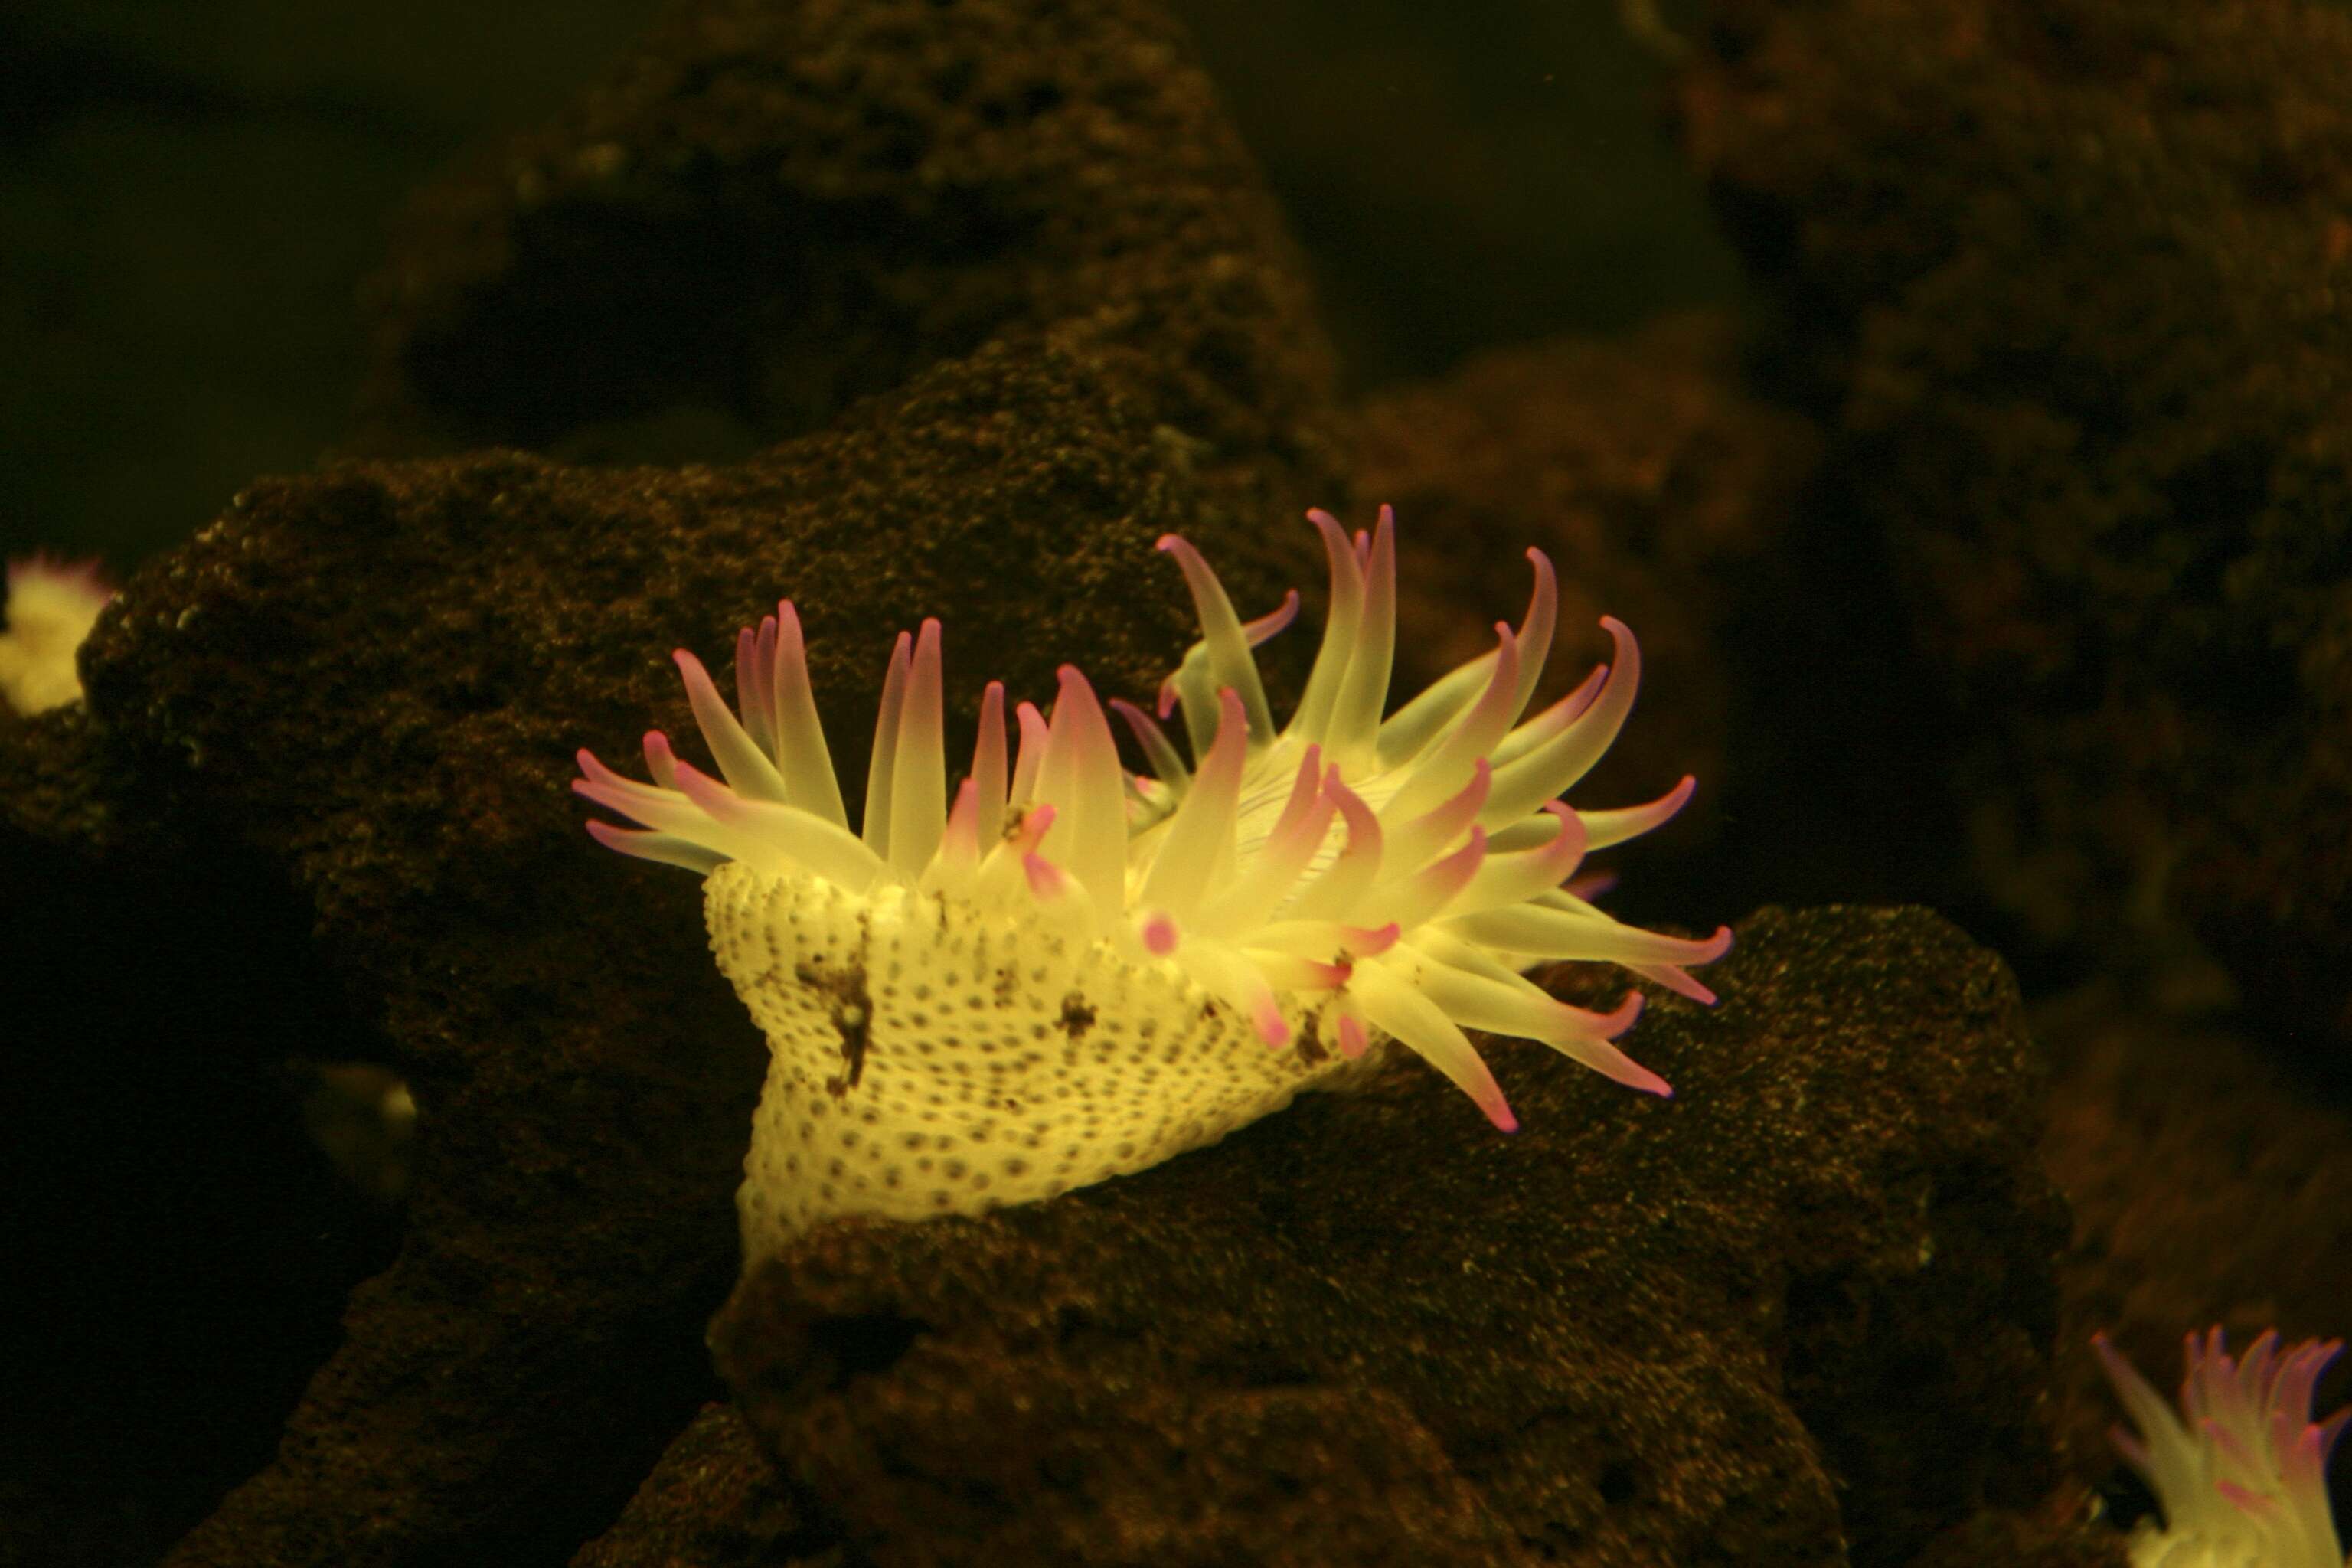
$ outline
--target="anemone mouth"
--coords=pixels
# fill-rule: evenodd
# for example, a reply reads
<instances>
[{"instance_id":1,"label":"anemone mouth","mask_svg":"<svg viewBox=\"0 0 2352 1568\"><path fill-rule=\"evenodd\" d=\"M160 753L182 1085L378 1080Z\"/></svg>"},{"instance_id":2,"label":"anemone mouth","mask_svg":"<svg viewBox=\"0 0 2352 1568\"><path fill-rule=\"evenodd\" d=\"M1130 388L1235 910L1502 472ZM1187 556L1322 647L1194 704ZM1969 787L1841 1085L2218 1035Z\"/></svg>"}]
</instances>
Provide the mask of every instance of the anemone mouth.
<instances>
[{"instance_id":1,"label":"anemone mouth","mask_svg":"<svg viewBox=\"0 0 2352 1568\"><path fill-rule=\"evenodd\" d=\"M1658 827L1691 797L1693 779L1641 805L1584 813L1559 799L1606 752L1630 713L1640 679L1640 648L1627 626L1604 616L1612 656L1560 701L1527 715L1557 629L1557 584L1549 558L1530 548L1534 589L1519 624L1496 623L1495 647L1388 711L1395 636L1395 521L1384 506L1373 529L1349 534L1326 511L1307 513L1324 545L1331 581L1323 638L1295 712L1277 728L1254 651L1297 616L1296 590L1273 613L1244 622L1200 552L1174 534L1159 542L1181 571L1203 632L1146 708L1115 698L1107 708L1075 665L1062 666L1050 714L1015 703L1009 748L1003 684L985 688L972 769L950 796L943 763L941 626L934 618L898 638L884 683L860 828L852 833L811 692L800 626L791 602L738 637L733 710L691 652L675 656L717 777L678 760L658 731L645 737L647 784L624 779L582 751L577 792L637 826L589 824L607 847L707 874L731 861L773 875L814 875L850 896L897 884L956 905L1048 920L1094 943L1099 963L1178 974L1248 1023L1266 1047L1296 1049L1302 1019L1349 1058L1391 1038L1428 1059L1507 1131L1517 1121L1465 1028L1535 1039L1627 1086L1664 1096L1668 1085L1612 1045L1642 1008L1638 991L1604 1012L1563 1005L1525 977L1554 962L1605 962L1703 1004L1715 998L1688 971L1724 953L1730 931L1688 940L1623 926L1589 901L1584 856ZM1122 766L1108 713L1129 729L1149 771ZM1192 763L1162 726L1180 715Z\"/></svg>"}]
</instances>

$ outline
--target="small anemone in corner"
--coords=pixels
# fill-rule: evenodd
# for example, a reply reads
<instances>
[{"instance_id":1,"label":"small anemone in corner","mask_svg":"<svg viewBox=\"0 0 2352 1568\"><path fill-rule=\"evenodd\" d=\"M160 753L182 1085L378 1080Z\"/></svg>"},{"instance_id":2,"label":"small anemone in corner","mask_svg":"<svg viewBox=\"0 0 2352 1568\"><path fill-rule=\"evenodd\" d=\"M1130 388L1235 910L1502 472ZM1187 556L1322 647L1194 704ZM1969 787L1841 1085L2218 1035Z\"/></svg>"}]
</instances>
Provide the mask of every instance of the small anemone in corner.
<instances>
[{"instance_id":1,"label":"small anemone in corner","mask_svg":"<svg viewBox=\"0 0 2352 1568\"><path fill-rule=\"evenodd\" d=\"M2346 1555L2331 1517L2326 1473L2333 1446L2352 1416L2352 1407L2314 1423L2310 1412L2318 1378L2343 1346L2340 1341L2300 1342L2281 1352L2276 1331L2265 1332L2236 1361L2228 1353L2222 1331L2216 1326L2204 1336L2187 1335L2178 1414L2102 1334L2094 1348L2138 1434L2116 1427L2112 1440L2154 1493L2163 1521L2142 1521L2128 1542L2133 1568L2345 1568Z\"/></svg>"},{"instance_id":2,"label":"small anemone in corner","mask_svg":"<svg viewBox=\"0 0 2352 1568\"><path fill-rule=\"evenodd\" d=\"M1194 546L1171 534L1159 542L1181 571L1204 634L1159 691L1155 712L1113 699L1150 771L1123 768L1105 707L1076 666L1062 665L1051 715L1019 702L1008 749L1003 685L985 687L971 770L950 795L943 759L941 625L898 636L883 688L859 829L853 833L810 689L800 623L791 602L737 637L733 711L691 652L675 656L717 777L679 758L659 731L644 738L648 783L625 779L583 750L577 792L637 826L588 825L605 846L703 875L711 948L772 1047L739 1203L747 1267L823 1217L985 1212L1147 1167L1285 1107L1302 1088L1345 1083L1398 1042L1438 1068L1505 1132L1517 1122L1466 1028L1538 1041L1629 1087L1663 1096L1668 1085L1612 1044L1642 1010L1635 990L1603 1012L1565 1005L1525 976L1553 961L1605 961L1702 1003L1714 995L1687 972L1727 950L1728 930L1696 941L1626 927L1593 905L1577 875L1587 853L1656 828L1690 798L1692 779L1641 806L1584 812L1559 799L1609 749L1633 703L1641 661L1632 632L1604 617L1614 656L1563 699L1524 717L1552 646L1558 595L1550 562L1533 549L1534 592L1520 625L1496 624L1495 647L1388 712L1395 630L1395 525L1384 507L1374 530L1350 534L1314 510L1331 574L1325 635L1296 710L1277 726L1253 652L1297 616L1298 598L1245 622ZM1180 711L1191 762L1160 726Z\"/></svg>"},{"instance_id":3,"label":"small anemone in corner","mask_svg":"<svg viewBox=\"0 0 2352 1568\"><path fill-rule=\"evenodd\" d=\"M96 563L60 563L37 554L10 563L6 569L5 628L0 631L0 700L21 714L32 715L77 701L84 695L77 663L78 651L113 594L104 582Z\"/></svg>"}]
</instances>

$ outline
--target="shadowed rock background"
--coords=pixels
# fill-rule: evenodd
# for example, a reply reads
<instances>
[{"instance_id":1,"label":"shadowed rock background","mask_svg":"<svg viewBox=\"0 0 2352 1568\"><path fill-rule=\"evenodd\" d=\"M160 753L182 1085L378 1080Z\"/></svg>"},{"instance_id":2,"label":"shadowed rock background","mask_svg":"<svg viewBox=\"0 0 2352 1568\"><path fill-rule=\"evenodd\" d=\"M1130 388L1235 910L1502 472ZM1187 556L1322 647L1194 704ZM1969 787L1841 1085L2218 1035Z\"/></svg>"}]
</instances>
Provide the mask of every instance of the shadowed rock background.
<instances>
[{"instance_id":1,"label":"shadowed rock background","mask_svg":"<svg viewBox=\"0 0 2352 1568\"><path fill-rule=\"evenodd\" d=\"M5 547L100 553L129 585L87 649L88 705L0 727L0 883L13 906L5 1325L0 1563L1914 1563L2110 1562L2144 1499L2117 1479L2084 1340L2106 1326L2162 1384L2188 1328L2344 1333L2352 780L2346 730L2347 120L2352 17L2318 1L2007 8L1963 0L1687 5L1645 49L1606 7L1520 6L1454 33L1426 6L750 2L459 14L36 5L0 21L25 79L4 113ZM1700 774L1686 819L1619 858L1626 918L1700 927L1744 915L1717 1012L1657 1005L1633 1042L1680 1094L1640 1102L1528 1046L1496 1048L1528 1132L1502 1141L1415 1062L1139 1177L985 1221L827 1228L735 1290L731 1202L761 1047L704 952L692 881L590 851L565 785L572 750L687 724L668 660L793 595L851 798L890 632L940 613L953 688L1041 695L1066 658L1113 691L1147 691L1191 633L1155 536L1197 538L1246 608L1320 582L1300 506L1402 514L1402 685L1456 663L1523 602L1528 543L1561 566L1564 685L1603 648L1593 617L1622 615L1648 653L1643 706L1578 804L1617 805Z\"/></svg>"}]
</instances>

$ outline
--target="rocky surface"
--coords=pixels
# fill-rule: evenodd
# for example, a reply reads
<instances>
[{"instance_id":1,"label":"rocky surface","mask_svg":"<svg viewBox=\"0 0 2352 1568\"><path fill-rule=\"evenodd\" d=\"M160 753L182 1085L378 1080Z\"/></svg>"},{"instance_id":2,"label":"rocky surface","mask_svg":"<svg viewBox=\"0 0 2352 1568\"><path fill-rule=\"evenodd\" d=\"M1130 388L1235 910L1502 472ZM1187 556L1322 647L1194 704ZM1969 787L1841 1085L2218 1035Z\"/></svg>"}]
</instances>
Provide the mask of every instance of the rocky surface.
<instances>
[{"instance_id":1,"label":"rocky surface","mask_svg":"<svg viewBox=\"0 0 2352 1568\"><path fill-rule=\"evenodd\" d=\"M713 1403L703 1409L668 1447L616 1523L572 1558L573 1568L639 1568L646 1564L703 1565L815 1563L839 1560L795 1507L784 1484L732 1405Z\"/></svg>"},{"instance_id":2,"label":"rocky surface","mask_svg":"<svg viewBox=\"0 0 2352 1568\"><path fill-rule=\"evenodd\" d=\"M2352 257L2352 116L2340 86L2352 68L2352 16L2332 5L2267 0L2162 7L2091 0L2019 9L1971 0L1863 0L1794 7L1719 0L1679 93L1685 139L1782 324L1780 374L1834 423L1828 466L1844 478L1832 525L1883 544L1937 685L1958 696L1957 763L1978 879L2038 944L2169 966L2193 938L2228 964L2244 998L2325 1065L2352 1034L2352 321L2338 302Z\"/></svg>"},{"instance_id":3,"label":"rocky surface","mask_svg":"<svg viewBox=\"0 0 2352 1568\"><path fill-rule=\"evenodd\" d=\"M369 297L376 325L366 443L375 451L516 445L570 458L725 458L828 426L858 400L987 345L1031 353L1047 342L1117 363L1159 426L1239 516L1291 511L1292 495L1265 483L1270 460L1314 489L1334 481L1328 352L1278 215L1175 23L1154 5L818 4L719 0L670 9L629 58L541 129L490 150L412 202Z\"/></svg>"}]
</instances>

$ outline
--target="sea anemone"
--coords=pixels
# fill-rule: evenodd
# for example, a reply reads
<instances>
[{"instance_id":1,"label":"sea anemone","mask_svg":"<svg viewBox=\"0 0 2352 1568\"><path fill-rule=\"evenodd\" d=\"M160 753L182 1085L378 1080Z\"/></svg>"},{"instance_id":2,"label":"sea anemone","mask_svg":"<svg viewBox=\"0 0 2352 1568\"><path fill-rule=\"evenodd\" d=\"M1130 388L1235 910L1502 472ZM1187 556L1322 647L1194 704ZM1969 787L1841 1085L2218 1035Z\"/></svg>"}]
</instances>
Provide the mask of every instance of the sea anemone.
<instances>
[{"instance_id":1,"label":"sea anemone","mask_svg":"<svg viewBox=\"0 0 2352 1568\"><path fill-rule=\"evenodd\" d=\"M2352 1415L2348 1408L2318 1424L2309 1418L2319 1374L2342 1348L2341 1342L2304 1342L2279 1354L2275 1331L2264 1332L2235 1363L2217 1326L2201 1341L2193 1333L2186 1338L2179 1415L2102 1334L2093 1344L2138 1434L2137 1438L2117 1426L2112 1439L2153 1490L2163 1515L2163 1526L2143 1521L2129 1542L2134 1568L2345 1568L2346 1556L2331 1519L2325 1471L2333 1445Z\"/></svg>"},{"instance_id":2,"label":"sea anemone","mask_svg":"<svg viewBox=\"0 0 2352 1568\"><path fill-rule=\"evenodd\" d=\"M1326 634L1295 714L1277 731L1251 651L1297 615L1297 592L1276 613L1244 623L1199 552L1173 534L1159 542L1182 570L1204 634L1160 690L1157 716L1115 699L1151 775L1124 770L1103 705L1076 666L1061 666L1051 719L1022 702L1009 769L1003 684L986 686L972 769L950 801L944 778L940 623L898 637L883 689L859 832L852 833L810 688L799 621L790 602L737 639L735 713L691 652L675 656L719 778L679 760L658 731L644 740L651 784L623 779L583 750L578 793L642 826L588 826L604 845L705 875L707 923L717 958L772 1050L739 1203L748 1265L817 1219L851 1212L907 1218L1024 1202L1150 1165L1286 1106L1300 1089L1356 1077L1394 1040L1434 1065L1506 1132L1517 1121L1465 1027L1536 1039L1626 1085L1663 1096L1667 1084L1612 1045L1642 1008L1637 991L1604 1013L1562 1004L1524 976L1553 960L1608 961L1702 1003L1715 998L1685 971L1727 951L1729 931L1694 941L1628 928L1593 906L1572 879L1586 853L1658 826L1690 797L1691 778L1643 806L1580 813L1555 798L1604 754L1634 701L1640 654L1628 628L1604 617L1615 657L1565 698L1521 722L1550 647L1558 603L1551 563L1533 549L1534 595L1520 626L1496 625L1496 646L1384 718L1394 642L1394 524L1387 508L1368 535L1315 510L1332 579ZM1180 709L1194 762L1189 768L1159 722Z\"/></svg>"},{"instance_id":3,"label":"sea anemone","mask_svg":"<svg viewBox=\"0 0 2352 1568\"><path fill-rule=\"evenodd\" d=\"M84 696L77 664L78 650L112 595L95 563L60 563L38 554L7 564L5 632L0 632L0 700L27 716L74 702Z\"/></svg>"}]
</instances>

